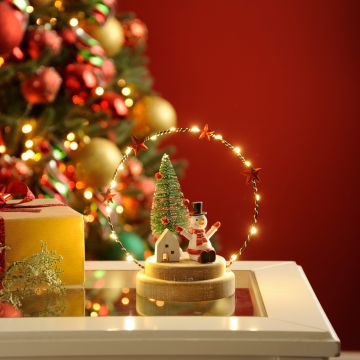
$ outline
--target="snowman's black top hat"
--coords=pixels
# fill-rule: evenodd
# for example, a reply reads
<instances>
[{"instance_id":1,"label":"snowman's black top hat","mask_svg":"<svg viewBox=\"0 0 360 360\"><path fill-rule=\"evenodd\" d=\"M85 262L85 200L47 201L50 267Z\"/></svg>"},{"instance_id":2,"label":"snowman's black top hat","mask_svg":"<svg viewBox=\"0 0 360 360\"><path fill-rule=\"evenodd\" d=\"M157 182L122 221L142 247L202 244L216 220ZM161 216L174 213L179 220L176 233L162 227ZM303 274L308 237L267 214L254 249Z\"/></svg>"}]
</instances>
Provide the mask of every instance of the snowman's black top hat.
<instances>
[{"instance_id":1,"label":"snowman's black top hat","mask_svg":"<svg viewBox=\"0 0 360 360\"><path fill-rule=\"evenodd\" d=\"M192 216L196 216L205 215L208 213L202 210L203 204L203 202L199 201L195 201L197 202L193 202L192 205L194 210L191 214Z\"/></svg>"}]
</instances>

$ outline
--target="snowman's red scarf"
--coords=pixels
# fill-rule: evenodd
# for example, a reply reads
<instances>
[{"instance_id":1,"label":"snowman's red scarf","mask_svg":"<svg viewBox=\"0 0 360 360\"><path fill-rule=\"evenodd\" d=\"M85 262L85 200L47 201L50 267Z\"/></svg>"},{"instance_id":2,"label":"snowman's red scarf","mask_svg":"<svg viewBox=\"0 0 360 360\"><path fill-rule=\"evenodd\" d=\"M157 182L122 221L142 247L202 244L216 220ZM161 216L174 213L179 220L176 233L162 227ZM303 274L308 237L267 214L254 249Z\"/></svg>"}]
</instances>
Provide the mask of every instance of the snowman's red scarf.
<instances>
[{"instance_id":1,"label":"snowman's red scarf","mask_svg":"<svg viewBox=\"0 0 360 360\"><path fill-rule=\"evenodd\" d=\"M192 232L194 235L195 233L197 238L196 241L196 245L199 246L207 242L206 236L206 233L204 229L193 229Z\"/></svg>"}]
</instances>

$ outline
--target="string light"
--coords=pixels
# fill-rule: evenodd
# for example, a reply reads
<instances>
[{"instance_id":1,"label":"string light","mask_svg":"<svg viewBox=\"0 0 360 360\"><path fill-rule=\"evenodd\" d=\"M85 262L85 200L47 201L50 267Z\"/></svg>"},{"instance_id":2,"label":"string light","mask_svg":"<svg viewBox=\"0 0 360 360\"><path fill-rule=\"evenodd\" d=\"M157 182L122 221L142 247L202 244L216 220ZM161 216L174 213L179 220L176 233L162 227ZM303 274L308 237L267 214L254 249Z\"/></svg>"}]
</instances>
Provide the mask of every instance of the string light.
<instances>
[{"instance_id":1,"label":"string light","mask_svg":"<svg viewBox=\"0 0 360 360\"><path fill-rule=\"evenodd\" d=\"M27 148L29 148L33 147L33 141L29 139L29 141L28 139L25 143L25 147Z\"/></svg>"},{"instance_id":2,"label":"string light","mask_svg":"<svg viewBox=\"0 0 360 360\"><path fill-rule=\"evenodd\" d=\"M62 1L58 0L56 0L54 4L54 5L57 9L61 9L63 4L62 5Z\"/></svg>"},{"instance_id":3,"label":"string light","mask_svg":"<svg viewBox=\"0 0 360 360\"><path fill-rule=\"evenodd\" d=\"M93 308L95 311L99 311L101 306L99 303L95 303L93 304Z\"/></svg>"},{"instance_id":4,"label":"string light","mask_svg":"<svg viewBox=\"0 0 360 360\"><path fill-rule=\"evenodd\" d=\"M252 181L251 184L253 190L255 202L254 207L253 224L250 228L247 236L237 253L232 255L227 263L227 267L228 267L241 256L247 247L253 235L257 234L258 230L255 225L258 221L260 195L259 195L256 181ZM202 130L197 126L193 126L190 128L178 128L172 127L166 130L160 131L150 136L144 138L144 143L151 140L153 141L162 136L172 133L198 133ZM226 148L240 156L238 157L246 167L251 167L251 162L247 160L242 156L240 147L234 145L223 139L222 135L212 132L210 136L216 140L221 140L221 142ZM109 187L112 189L117 185L116 179L118 172L124 169L124 163L132 151L132 147L127 147L125 151L126 157L123 157L114 174ZM116 240L120 247L126 254L126 261L132 261L141 268L145 267L129 253L118 237ZM111 208L108 207L105 209L108 214L107 220L112 232L115 232L110 216ZM116 212L120 214L125 209L119 204L116 208Z\"/></svg>"},{"instance_id":5,"label":"string light","mask_svg":"<svg viewBox=\"0 0 360 360\"><path fill-rule=\"evenodd\" d=\"M77 26L79 22L78 19L74 18L71 18L69 21L69 25L73 27L76 27Z\"/></svg>"},{"instance_id":6,"label":"string light","mask_svg":"<svg viewBox=\"0 0 360 360\"><path fill-rule=\"evenodd\" d=\"M7 148L6 147L5 145L0 145L0 153L3 154L5 153Z\"/></svg>"},{"instance_id":7,"label":"string light","mask_svg":"<svg viewBox=\"0 0 360 360\"><path fill-rule=\"evenodd\" d=\"M119 205L116 207L116 211L118 214L122 214L124 210L123 206Z\"/></svg>"},{"instance_id":8,"label":"string light","mask_svg":"<svg viewBox=\"0 0 360 360\"><path fill-rule=\"evenodd\" d=\"M84 198L88 200L91 200L93 198L93 194L92 190L88 188L88 189L85 190L83 194Z\"/></svg>"},{"instance_id":9,"label":"string light","mask_svg":"<svg viewBox=\"0 0 360 360\"><path fill-rule=\"evenodd\" d=\"M0 57L0 67L5 63L5 59L2 57Z\"/></svg>"},{"instance_id":10,"label":"string light","mask_svg":"<svg viewBox=\"0 0 360 360\"><path fill-rule=\"evenodd\" d=\"M124 87L126 85L126 81L123 79L119 79L117 83L119 87Z\"/></svg>"},{"instance_id":11,"label":"string light","mask_svg":"<svg viewBox=\"0 0 360 360\"><path fill-rule=\"evenodd\" d=\"M257 228L254 226L253 225L250 229L250 231L251 235L255 235L257 232Z\"/></svg>"},{"instance_id":12,"label":"string light","mask_svg":"<svg viewBox=\"0 0 360 360\"><path fill-rule=\"evenodd\" d=\"M109 206L108 205L105 209L107 215L110 215L112 211L112 208Z\"/></svg>"},{"instance_id":13,"label":"string light","mask_svg":"<svg viewBox=\"0 0 360 360\"><path fill-rule=\"evenodd\" d=\"M76 142L71 142L69 148L70 146L70 149L74 151L78 149L78 143Z\"/></svg>"},{"instance_id":14,"label":"string light","mask_svg":"<svg viewBox=\"0 0 360 360\"><path fill-rule=\"evenodd\" d=\"M201 131L199 127L195 126L194 126L189 130L192 132L197 133Z\"/></svg>"},{"instance_id":15,"label":"string light","mask_svg":"<svg viewBox=\"0 0 360 360\"><path fill-rule=\"evenodd\" d=\"M25 135L26 134L30 133L33 129L32 125L28 123L26 125L25 123L22 127L22 131Z\"/></svg>"},{"instance_id":16,"label":"string light","mask_svg":"<svg viewBox=\"0 0 360 360\"><path fill-rule=\"evenodd\" d=\"M128 107L132 107L134 103L134 102L131 98L127 98L125 101L125 105Z\"/></svg>"},{"instance_id":17,"label":"string light","mask_svg":"<svg viewBox=\"0 0 360 360\"><path fill-rule=\"evenodd\" d=\"M118 238L115 232L114 231L112 232L111 233L109 237L111 237L109 238L115 241L118 239Z\"/></svg>"},{"instance_id":18,"label":"string light","mask_svg":"<svg viewBox=\"0 0 360 360\"><path fill-rule=\"evenodd\" d=\"M29 160L29 157L27 153L25 152L21 154L21 158L24 162L25 161Z\"/></svg>"},{"instance_id":19,"label":"string light","mask_svg":"<svg viewBox=\"0 0 360 360\"><path fill-rule=\"evenodd\" d=\"M125 297L124 296L121 300L122 304L126 306L126 304L127 306L130 302L129 298Z\"/></svg>"},{"instance_id":20,"label":"string light","mask_svg":"<svg viewBox=\"0 0 360 360\"><path fill-rule=\"evenodd\" d=\"M25 9L28 14L30 14L34 11L34 7L30 5L25 8L27 9Z\"/></svg>"},{"instance_id":21,"label":"string light","mask_svg":"<svg viewBox=\"0 0 360 360\"><path fill-rule=\"evenodd\" d=\"M74 141L75 139L75 134L73 132L69 132L71 133L68 133L66 137L68 141Z\"/></svg>"},{"instance_id":22,"label":"string light","mask_svg":"<svg viewBox=\"0 0 360 360\"><path fill-rule=\"evenodd\" d=\"M100 96L104 94L104 88L99 86L100 87L96 87L95 92L96 95Z\"/></svg>"},{"instance_id":23,"label":"string light","mask_svg":"<svg viewBox=\"0 0 360 360\"><path fill-rule=\"evenodd\" d=\"M129 96L131 93L131 89L128 87L124 87L121 91L121 93L125 96Z\"/></svg>"}]
</instances>

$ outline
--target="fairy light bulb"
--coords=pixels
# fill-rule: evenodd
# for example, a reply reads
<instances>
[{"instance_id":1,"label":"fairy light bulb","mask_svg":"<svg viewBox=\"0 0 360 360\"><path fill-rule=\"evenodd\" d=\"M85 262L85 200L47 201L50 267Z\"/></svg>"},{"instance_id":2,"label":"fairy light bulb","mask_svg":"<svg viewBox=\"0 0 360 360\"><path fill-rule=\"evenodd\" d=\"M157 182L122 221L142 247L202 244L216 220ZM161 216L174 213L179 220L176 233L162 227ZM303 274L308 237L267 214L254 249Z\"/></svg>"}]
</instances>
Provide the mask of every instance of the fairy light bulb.
<instances>
[{"instance_id":1,"label":"fairy light bulb","mask_svg":"<svg viewBox=\"0 0 360 360\"><path fill-rule=\"evenodd\" d=\"M121 91L121 93L125 96L129 96L131 93L131 89L128 87L124 87Z\"/></svg>"},{"instance_id":2,"label":"fairy light bulb","mask_svg":"<svg viewBox=\"0 0 360 360\"><path fill-rule=\"evenodd\" d=\"M169 131L170 129L170 132L175 132L176 130L176 128L174 127L170 127Z\"/></svg>"},{"instance_id":3,"label":"fairy light bulb","mask_svg":"<svg viewBox=\"0 0 360 360\"><path fill-rule=\"evenodd\" d=\"M250 167L251 166L251 162L249 161L245 161L245 166Z\"/></svg>"},{"instance_id":4,"label":"fairy light bulb","mask_svg":"<svg viewBox=\"0 0 360 360\"><path fill-rule=\"evenodd\" d=\"M106 214L109 215L112 213L112 208L109 206L108 205L105 209Z\"/></svg>"},{"instance_id":5,"label":"fairy light bulb","mask_svg":"<svg viewBox=\"0 0 360 360\"><path fill-rule=\"evenodd\" d=\"M93 196L93 193L91 189L86 189L83 194L84 198L88 200L91 200Z\"/></svg>"},{"instance_id":6,"label":"fairy light bulb","mask_svg":"<svg viewBox=\"0 0 360 360\"><path fill-rule=\"evenodd\" d=\"M2 144L1 146L0 144L0 153L3 154L5 153L7 148L6 147L6 146Z\"/></svg>"},{"instance_id":7,"label":"fairy light bulb","mask_svg":"<svg viewBox=\"0 0 360 360\"><path fill-rule=\"evenodd\" d=\"M128 107L132 107L134 103L134 102L131 98L127 98L126 100L125 98L125 105Z\"/></svg>"},{"instance_id":8,"label":"fairy light bulb","mask_svg":"<svg viewBox=\"0 0 360 360\"><path fill-rule=\"evenodd\" d=\"M79 22L78 19L74 18L71 18L69 22L70 26L75 27L77 26Z\"/></svg>"},{"instance_id":9,"label":"fairy light bulb","mask_svg":"<svg viewBox=\"0 0 360 360\"><path fill-rule=\"evenodd\" d=\"M26 153L29 159L33 159L35 155L34 151L30 149L26 151Z\"/></svg>"},{"instance_id":10,"label":"fairy light bulb","mask_svg":"<svg viewBox=\"0 0 360 360\"><path fill-rule=\"evenodd\" d=\"M131 147L127 147L125 151L125 154L128 155L131 153L132 149Z\"/></svg>"},{"instance_id":11,"label":"fairy light bulb","mask_svg":"<svg viewBox=\"0 0 360 360\"><path fill-rule=\"evenodd\" d=\"M255 197L256 201L260 201L261 197L259 194L255 194Z\"/></svg>"},{"instance_id":12,"label":"fairy light bulb","mask_svg":"<svg viewBox=\"0 0 360 360\"><path fill-rule=\"evenodd\" d=\"M119 172L120 171L124 170L124 165L122 164L121 163L118 167Z\"/></svg>"},{"instance_id":13,"label":"fairy light bulb","mask_svg":"<svg viewBox=\"0 0 360 360\"><path fill-rule=\"evenodd\" d=\"M33 129L32 125L28 123L26 125L25 123L22 127L22 131L25 135L26 134L30 133Z\"/></svg>"},{"instance_id":14,"label":"fairy light bulb","mask_svg":"<svg viewBox=\"0 0 360 360\"><path fill-rule=\"evenodd\" d=\"M126 260L130 262L134 260L134 259L132 255L128 253L126 257Z\"/></svg>"},{"instance_id":15,"label":"fairy light bulb","mask_svg":"<svg viewBox=\"0 0 360 360\"><path fill-rule=\"evenodd\" d=\"M70 143L69 148L74 151L78 149L78 143L74 141Z\"/></svg>"},{"instance_id":16,"label":"fairy light bulb","mask_svg":"<svg viewBox=\"0 0 360 360\"><path fill-rule=\"evenodd\" d=\"M250 231L251 235L255 235L257 232L258 231L256 227L254 226L253 225L250 229Z\"/></svg>"},{"instance_id":17,"label":"fairy light bulb","mask_svg":"<svg viewBox=\"0 0 360 360\"><path fill-rule=\"evenodd\" d=\"M122 205L118 205L116 208L116 212L119 214L122 214L124 211L124 209Z\"/></svg>"},{"instance_id":18,"label":"fairy light bulb","mask_svg":"<svg viewBox=\"0 0 360 360\"><path fill-rule=\"evenodd\" d=\"M71 133L68 133L66 137L68 141L74 141L75 139L75 134L73 132L69 132Z\"/></svg>"},{"instance_id":19,"label":"fairy light bulb","mask_svg":"<svg viewBox=\"0 0 360 360\"><path fill-rule=\"evenodd\" d=\"M215 137L214 138L217 140L222 140L223 137L221 136L223 135L217 134L213 136Z\"/></svg>"},{"instance_id":20,"label":"fairy light bulb","mask_svg":"<svg viewBox=\"0 0 360 360\"><path fill-rule=\"evenodd\" d=\"M201 131L199 127L198 126L194 126L189 130L192 132L197 133Z\"/></svg>"},{"instance_id":21,"label":"fairy light bulb","mask_svg":"<svg viewBox=\"0 0 360 360\"><path fill-rule=\"evenodd\" d=\"M32 140L30 140L30 139L25 142L25 147L28 148L32 148L34 144Z\"/></svg>"},{"instance_id":22,"label":"fairy light bulb","mask_svg":"<svg viewBox=\"0 0 360 360\"><path fill-rule=\"evenodd\" d=\"M236 147L232 150L235 152L233 153L240 154L241 150L239 147Z\"/></svg>"},{"instance_id":23,"label":"fairy light bulb","mask_svg":"<svg viewBox=\"0 0 360 360\"><path fill-rule=\"evenodd\" d=\"M103 95L104 93L104 88L103 88L99 86L99 88L98 86L95 90L95 94L99 96Z\"/></svg>"},{"instance_id":24,"label":"fairy light bulb","mask_svg":"<svg viewBox=\"0 0 360 360\"><path fill-rule=\"evenodd\" d=\"M34 11L34 7L30 5L25 8L27 9L25 9L28 14L30 14Z\"/></svg>"},{"instance_id":25,"label":"fairy light bulb","mask_svg":"<svg viewBox=\"0 0 360 360\"><path fill-rule=\"evenodd\" d=\"M231 260L232 262L237 260L237 254L233 254L232 256L231 254Z\"/></svg>"},{"instance_id":26,"label":"fairy light bulb","mask_svg":"<svg viewBox=\"0 0 360 360\"><path fill-rule=\"evenodd\" d=\"M113 232L115 231L111 232L110 236L109 236L111 240L115 240L114 241L118 239L118 238L115 232Z\"/></svg>"},{"instance_id":27,"label":"fairy light bulb","mask_svg":"<svg viewBox=\"0 0 360 360\"><path fill-rule=\"evenodd\" d=\"M115 180L112 180L110 184L110 188L115 188L117 183L116 182Z\"/></svg>"},{"instance_id":28,"label":"fairy light bulb","mask_svg":"<svg viewBox=\"0 0 360 360\"><path fill-rule=\"evenodd\" d=\"M153 141L154 141L158 138L156 137L158 136L154 135L149 138Z\"/></svg>"}]
</instances>

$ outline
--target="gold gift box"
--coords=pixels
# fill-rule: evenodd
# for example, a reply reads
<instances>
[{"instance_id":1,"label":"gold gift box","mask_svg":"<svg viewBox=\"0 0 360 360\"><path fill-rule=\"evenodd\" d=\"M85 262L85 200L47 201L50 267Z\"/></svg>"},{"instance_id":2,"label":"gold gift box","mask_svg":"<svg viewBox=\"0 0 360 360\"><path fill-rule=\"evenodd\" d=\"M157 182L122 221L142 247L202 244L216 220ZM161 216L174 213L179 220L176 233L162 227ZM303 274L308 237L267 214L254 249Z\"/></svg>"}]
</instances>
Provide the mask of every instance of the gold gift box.
<instances>
[{"instance_id":1,"label":"gold gift box","mask_svg":"<svg viewBox=\"0 0 360 360\"><path fill-rule=\"evenodd\" d=\"M63 256L63 261L60 262L58 266L62 271L60 276L64 285L82 285L84 282L84 263L85 259L84 238L84 225L83 216L79 213L67 206L62 206L62 203L55 199L37 199L24 204L24 206L37 206L40 212L32 212L12 211L0 212L0 216L4 218L5 226L5 244L8 248L5 255L5 270L15 261L31 256L40 251L40 242L44 240L49 250L54 250L57 254ZM18 209L23 205L18 205Z\"/></svg>"}]
</instances>

